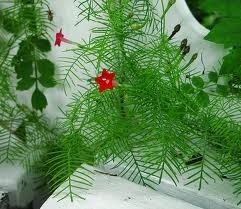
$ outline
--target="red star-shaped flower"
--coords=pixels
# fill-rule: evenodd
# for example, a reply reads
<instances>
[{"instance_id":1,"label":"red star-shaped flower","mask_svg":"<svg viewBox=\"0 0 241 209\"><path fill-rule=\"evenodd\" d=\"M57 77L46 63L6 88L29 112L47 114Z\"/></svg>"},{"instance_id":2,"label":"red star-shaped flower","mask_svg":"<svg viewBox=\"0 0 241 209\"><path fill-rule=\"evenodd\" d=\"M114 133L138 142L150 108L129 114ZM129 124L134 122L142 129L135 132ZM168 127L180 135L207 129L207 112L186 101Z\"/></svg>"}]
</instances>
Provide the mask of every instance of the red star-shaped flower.
<instances>
[{"instance_id":1,"label":"red star-shaped flower","mask_svg":"<svg viewBox=\"0 0 241 209\"><path fill-rule=\"evenodd\" d=\"M102 92L106 90L107 89L111 89L112 91L113 87L115 87L118 83L114 80L113 80L115 76L115 73L113 72L109 72L105 69L103 69L102 72L101 76L97 77L95 80L99 85L99 92Z\"/></svg>"},{"instance_id":2,"label":"red star-shaped flower","mask_svg":"<svg viewBox=\"0 0 241 209\"><path fill-rule=\"evenodd\" d=\"M63 42L71 44L79 44L74 42L73 42L68 39L64 38L64 35L62 33L62 29L60 29L60 32L56 33L55 46L57 45L60 46L61 42Z\"/></svg>"}]
</instances>

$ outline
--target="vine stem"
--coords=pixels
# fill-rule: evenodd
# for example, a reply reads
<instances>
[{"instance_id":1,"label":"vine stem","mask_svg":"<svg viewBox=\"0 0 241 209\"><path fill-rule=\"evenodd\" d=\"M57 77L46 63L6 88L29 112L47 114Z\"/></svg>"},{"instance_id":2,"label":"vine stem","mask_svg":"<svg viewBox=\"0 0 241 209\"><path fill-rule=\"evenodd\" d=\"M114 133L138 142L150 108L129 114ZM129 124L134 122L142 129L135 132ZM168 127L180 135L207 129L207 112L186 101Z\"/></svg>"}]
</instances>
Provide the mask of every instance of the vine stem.
<instances>
[{"instance_id":1,"label":"vine stem","mask_svg":"<svg viewBox=\"0 0 241 209\"><path fill-rule=\"evenodd\" d=\"M127 57L125 51L124 46L124 42L125 38L123 32L123 27L121 23L120 31L121 29L120 33L117 33L116 37L119 42L119 44L121 51L123 57L122 58L121 63L124 63ZM124 118L126 114L124 106L125 101L124 100L124 94L122 90L121 92L119 92L120 105L121 113L121 114ZM118 6L121 11L122 7L121 9L122 6L122 0L118 0ZM123 64L121 64L121 70L123 73ZM121 83L124 82L123 76L121 79Z\"/></svg>"},{"instance_id":2,"label":"vine stem","mask_svg":"<svg viewBox=\"0 0 241 209\"><path fill-rule=\"evenodd\" d=\"M36 56L35 49L34 50L34 66L35 80L35 84L37 90L38 88L38 73L36 60Z\"/></svg>"}]
</instances>

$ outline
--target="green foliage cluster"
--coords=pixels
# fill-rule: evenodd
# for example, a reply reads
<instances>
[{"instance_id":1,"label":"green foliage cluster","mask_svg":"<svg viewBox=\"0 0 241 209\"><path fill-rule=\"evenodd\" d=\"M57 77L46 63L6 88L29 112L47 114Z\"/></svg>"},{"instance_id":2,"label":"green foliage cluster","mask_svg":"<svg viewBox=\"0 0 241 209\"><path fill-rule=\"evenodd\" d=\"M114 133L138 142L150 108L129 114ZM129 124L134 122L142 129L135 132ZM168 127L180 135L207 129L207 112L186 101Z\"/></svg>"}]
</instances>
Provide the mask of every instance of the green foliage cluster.
<instances>
[{"instance_id":1,"label":"green foliage cluster","mask_svg":"<svg viewBox=\"0 0 241 209\"><path fill-rule=\"evenodd\" d=\"M14 72L18 81L16 88L17 90L22 91L30 90L34 86L31 102L34 109L42 111L47 105L47 100L44 94L43 94L41 86L45 88L50 88L55 86L56 82L54 78L55 70L54 64L46 58L46 53L51 50L50 37L47 31L52 28L52 24L48 19L46 8L47 8L47 1L39 1L35 3L34 1L19 0L17 1L9 1L1 10L1 28L2 26L1 34L8 34L8 43L6 47L6 55L8 59L3 58L1 68L4 64L9 71L11 65L14 70ZM14 55L13 49L17 49L17 51Z\"/></svg>"},{"instance_id":2,"label":"green foliage cluster","mask_svg":"<svg viewBox=\"0 0 241 209\"><path fill-rule=\"evenodd\" d=\"M41 117L34 112L27 108L26 106L20 105L15 101L13 100L4 101L4 99L0 99L0 110L0 163L21 164L29 171L31 170L33 165L39 160L45 151L47 146L56 135L55 130L48 127L47 122Z\"/></svg>"},{"instance_id":3,"label":"green foliage cluster","mask_svg":"<svg viewBox=\"0 0 241 209\"><path fill-rule=\"evenodd\" d=\"M240 31L241 23L241 15L240 11L241 5L241 0L235 0L231 3L227 0L222 0L218 1L218 5L216 0L203 0L201 1L197 1L196 3L201 10L205 12L206 16L214 16L218 17L218 21L216 21L213 27L209 33L205 38L206 40L211 41L218 44L223 44L226 49L228 49L228 54L223 58L223 62L219 71L217 72L211 72L209 77L215 77L215 79L210 80L211 82L218 83L218 80L216 80L216 77L220 78L220 77L225 78L227 84L223 85L217 85L216 92L226 95L233 94L240 96L241 80L241 76L240 72L241 66L241 40L241 29Z\"/></svg>"},{"instance_id":4,"label":"green foliage cluster","mask_svg":"<svg viewBox=\"0 0 241 209\"><path fill-rule=\"evenodd\" d=\"M203 25L207 28L211 30L218 22L220 18L220 16L215 12L206 11L205 9L200 6L200 2L201 3L203 2L200 0L186 0L186 2L188 5L191 11L197 20Z\"/></svg>"},{"instance_id":5,"label":"green foliage cluster","mask_svg":"<svg viewBox=\"0 0 241 209\"><path fill-rule=\"evenodd\" d=\"M38 82L45 86L49 85L49 78L54 75L54 64L45 58L45 52L50 51L50 44L47 36L45 24L47 19L46 12L42 11L41 6L41 2L35 3L33 1L20 0L16 1L0 2L0 93L0 163L19 163L25 166L29 171L32 167L41 157L46 150L48 146L56 136L56 131L50 128L48 123L44 117L35 110L34 111L24 105L20 104L16 97L16 89L14 78L16 74L18 81L17 90L26 90ZM33 107L38 110L42 110L46 106L43 101L46 103L45 95L36 87L32 97L33 103ZM37 69L41 76L35 77L34 71ZM41 81L41 77L48 78Z\"/></svg>"},{"instance_id":6,"label":"green foliage cluster","mask_svg":"<svg viewBox=\"0 0 241 209\"><path fill-rule=\"evenodd\" d=\"M205 39L219 44L223 44L225 48L229 48L229 54L223 58L223 63L219 72L219 76L224 76L228 78L228 84L225 88L227 89L226 92L240 95L241 75L240 77L241 63L241 43L240 39L241 23L241 13L240 15L241 1L239 0L234 0L230 5L230 2L226 0L218 1L219 2L208 0L200 2L200 6L206 11L210 13L216 12L219 15L220 19L218 23L210 32L205 38Z\"/></svg>"},{"instance_id":7,"label":"green foliage cluster","mask_svg":"<svg viewBox=\"0 0 241 209\"><path fill-rule=\"evenodd\" d=\"M163 176L170 178L174 183L178 183L180 175L187 174L186 184L197 184L200 190L205 183L226 177L233 182L235 193L240 201L241 187L240 153L241 148L240 137L241 132L240 115L240 101L234 96L225 97L221 94L214 94L209 91L209 85L201 75L194 74L190 66L197 56L195 53L189 61L186 55L189 51L189 46L183 46L184 40L180 46L165 33L165 16L159 16L155 4L149 0L87 0L79 2L80 18L79 24L86 20L98 23L92 30L93 37L72 50L75 56L65 58L64 63L65 80L67 84L75 83L76 71L81 70L88 76L86 83L88 87L83 94L83 89L74 95L67 112L63 112L64 116L60 125L63 135L57 141L53 151L49 150L42 167L43 174L47 177L54 190L64 183L64 187L56 195L63 194L62 199L69 196L72 201L75 196L83 198L80 191L87 190L92 184L92 172L85 165L99 165L110 163L119 171L119 175L137 183L154 188L161 183ZM116 73L115 80L120 84L111 91L99 92L96 84L92 81L93 75L89 70L95 68L95 78L99 75L102 68L106 68ZM170 1L168 6L161 1L162 12L166 13L174 1ZM213 72L209 74L209 79L216 82L219 77Z\"/></svg>"}]
</instances>

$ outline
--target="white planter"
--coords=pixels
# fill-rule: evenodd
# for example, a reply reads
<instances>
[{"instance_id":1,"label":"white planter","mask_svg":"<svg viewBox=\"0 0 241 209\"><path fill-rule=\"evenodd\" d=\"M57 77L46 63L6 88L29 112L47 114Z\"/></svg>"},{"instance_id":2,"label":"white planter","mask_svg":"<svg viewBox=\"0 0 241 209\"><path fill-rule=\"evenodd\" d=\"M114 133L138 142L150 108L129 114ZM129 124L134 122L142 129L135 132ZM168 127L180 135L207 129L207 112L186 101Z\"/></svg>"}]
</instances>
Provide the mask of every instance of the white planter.
<instances>
[{"instance_id":1,"label":"white planter","mask_svg":"<svg viewBox=\"0 0 241 209\"><path fill-rule=\"evenodd\" d=\"M95 173L94 177L95 181L93 186L88 192L83 194L86 200L76 199L73 203L67 198L59 202L57 198L50 197L44 204L41 209L104 209L203 209L178 199L168 196L164 194L158 193L148 188L138 185L119 177L106 175L105 174ZM65 186L61 186L58 190L60 190ZM88 169L90 169L94 172L92 167Z\"/></svg>"},{"instance_id":2,"label":"white planter","mask_svg":"<svg viewBox=\"0 0 241 209\"><path fill-rule=\"evenodd\" d=\"M207 187L199 193L194 187L183 187L184 180L182 179L177 187L171 182L164 177L163 181L160 185L156 187L157 191L138 185L119 177L102 174L95 172L96 169L92 167L87 168L96 174L92 176L94 179L94 184L92 188L86 192L79 192L72 188L75 193L87 199L83 200L76 197L72 203L68 197L60 201L59 201L65 194L55 197L55 195L65 187L65 184L61 185L56 191L43 205L40 209L62 209L66 208L71 209L240 209L235 204L224 202L223 197L231 197L230 188L231 190L230 184L224 183L214 184ZM97 169L109 174L113 173L113 170L107 168L109 166L105 166Z\"/></svg>"},{"instance_id":3,"label":"white planter","mask_svg":"<svg viewBox=\"0 0 241 209\"><path fill-rule=\"evenodd\" d=\"M180 199L191 204L204 209L240 209L241 207L236 205L238 201L234 196L232 192L233 192L233 188L230 181L226 180L222 181L216 177L215 182L211 182L207 185L204 185L200 191L198 189L198 183L189 185L188 186L184 186L187 182L187 175L182 176L178 175L179 182L177 186L175 186L168 176L164 174L161 184L156 186L155 188L158 193L168 195L177 199ZM113 170L114 165L110 163L110 164L100 167L100 169L107 173L113 173L113 172L117 174L121 172L124 168L120 168ZM152 180L156 181L153 177ZM130 173L133 171L129 171Z\"/></svg>"}]
</instances>

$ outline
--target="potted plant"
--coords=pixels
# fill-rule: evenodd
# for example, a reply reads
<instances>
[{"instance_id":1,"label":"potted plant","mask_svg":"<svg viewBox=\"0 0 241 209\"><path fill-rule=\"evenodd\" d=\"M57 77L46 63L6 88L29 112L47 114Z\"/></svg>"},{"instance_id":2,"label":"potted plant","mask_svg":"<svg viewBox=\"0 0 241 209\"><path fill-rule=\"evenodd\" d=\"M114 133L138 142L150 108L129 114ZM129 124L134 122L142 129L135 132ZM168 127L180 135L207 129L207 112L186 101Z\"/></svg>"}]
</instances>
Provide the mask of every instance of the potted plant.
<instances>
[{"instance_id":1,"label":"potted plant","mask_svg":"<svg viewBox=\"0 0 241 209\"><path fill-rule=\"evenodd\" d=\"M184 39L177 42L175 38L182 25L177 24L167 35L166 25L169 9L175 6L175 1L159 1L162 13L158 14L154 5L148 1L133 2L117 1L103 1L99 3L94 1L92 5L87 2L80 3L79 10L81 19L79 24L87 20L99 23L92 30L94 38L77 43L66 38L62 29L56 35L56 44L61 45L63 41L73 45L72 51L74 56L65 59L65 82L70 84L74 77L79 77L76 73L80 68L84 75L77 83L84 87L75 95L62 122L62 129L66 130L54 152L49 153L48 173L54 189L58 188L63 182L67 183L62 192L67 193L71 200L82 193L71 192L71 187L79 187L74 183L77 178L80 185L90 186L91 172L83 164L98 166L112 161L112 167L117 168L117 174L128 179L146 186L157 188L158 184L163 180L163 176L166 176L177 185L179 173L187 177L186 184L198 184L198 189L202 188L203 184L212 181L217 178L233 180L237 195L240 189L239 178L240 166L239 162L240 142L239 138L240 128L238 120L239 105L238 96L231 94L226 95L224 85L220 84L218 73L214 71L195 72L191 69L198 56L201 61L201 54L192 53L188 58L190 48L188 40ZM199 36L209 32L193 19L186 23L194 22L194 32L199 27ZM184 1L176 1L178 11L188 8ZM79 167L78 173L73 172ZM190 11L187 16L191 16Z\"/></svg>"},{"instance_id":2,"label":"potted plant","mask_svg":"<svg viewBox=\"0 0 241 209\"><path fill-rule=\"evenodd\" d=\"M184 1L162 0L156 4L148 0L135 1L115 0L106 0L98 1L92 0L79 3L78 8L80 20L77 25L81 25L88 21L94 24L89 39L80 41L72 40L65 35L65 28L60 28L55 37L55 47L62 47L63 43L71 46L63 61L64 65L62 81L69 86L73 84L77 90L58 124L61 131L55 141L50 145L46 146L46 154L39 158L36 165L43 173L53 191L57 190L57 196L61 199L69 197L72 202L75 197L84 198L86 193L81 192L90 189L93 183L93 173L103 171L93 170L89 166L112 168L116 174L129 180L154 189L160 189L163 182L168 182L180 187L180 179L184 179L185 185L194 185L200 191L205 184L214 181L223 180L233 182L233 189L237 204L240 204L240 173L240 140L241 126L239 118L240 110L239 96L225 83L229 77L216 70L205 70L206 60L202 60L202 53L193 52L189 39L177 39L179 31L187 25L191 26L199 34L198 41L208 31L193 19L189 21L192 16ZM173 8L180 12L180 17L187 21L174 23L171 30L167 31L168 25ZM205 65L201 71L196 71L192 68L198 60ZM220 53L216 48L210 47L209 53L213 52L223 54L223 49ZM186 12L184 17L181 12L183 8Z\"/></svg>"}]
</instances>

